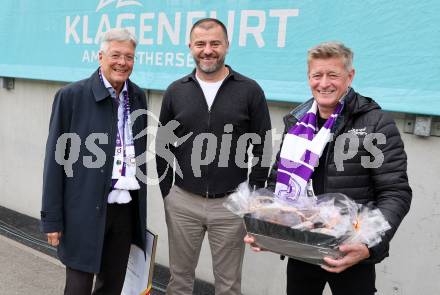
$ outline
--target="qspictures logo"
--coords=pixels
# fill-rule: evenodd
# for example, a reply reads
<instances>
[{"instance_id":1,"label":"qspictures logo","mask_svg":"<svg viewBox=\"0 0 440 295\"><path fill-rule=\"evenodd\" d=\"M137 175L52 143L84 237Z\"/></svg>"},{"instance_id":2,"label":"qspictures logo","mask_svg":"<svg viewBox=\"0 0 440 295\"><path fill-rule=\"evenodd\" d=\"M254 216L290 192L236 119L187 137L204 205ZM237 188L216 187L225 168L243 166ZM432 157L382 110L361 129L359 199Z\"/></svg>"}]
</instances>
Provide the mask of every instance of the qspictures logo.
<instances>
[{"instance_id":1,"label":"qspictures logo","mask_svg":"<svg viewBox=\"0 0 440 295\"><path fill-rule=\"evenodd\" d=\"M183 176L179 163L175 161L174 156L170 150L170 144L176 147L185 142L192 134L192 131L180 138L175 135L174 130L178 128L179 123L174 120L165 125L162 125L156 115L149 110L142 109L134 111L130 114L131 122L130 128L132 129L135 121L145 115L149 125L138 133L134 135L133 139L136 140L146 137L151 139L144 153L137 155L135 159L136 165L136 175L138 179L148 185L155 185L161 182L167 174L169 169L173 169L175 173L181 177ZM74 177L74 164L81 160L83 166L89 169L97 169L102 168L107 160L107 156L101 146L109 143L108 133L91 133L84 140L76 133L63 133L57 140L54 157L56 162L64 167L64 170L67 177ZM140 166L146 163L152 164L155 160L156 155L166 161L167 167L163 174L156 177L149 175L144 175ZM85 149L91 154L79 159L81 149ZM158 135L162 140L156 143ZM122 160L128 164L128 159Z\"/></svg>"},{"instance_id":2,"label":"qspictures logo","mask_svg":"<svg viewBox=\"0 0 440 295\"><path fill-rule=\"evenodd\" d=\"M218 137L211 133L201 133L194 136L193 131L178 137L175 132L180 125L179 121L171 120L165 125L161 124L157 117L150 111L141 109L131 113L131 128L137 119L147 116L148 126L133 137L134 141L148 135L149 143L145 152L136 156L136 175L139 180L148 185L156 185L164 179L170 169L179 176L183 177L180 164L171 150L171 146L177 147L185 143L192 145L191 156L191 169L195 177L201 177L201 168L212 163L216 158L223 159L228 159L231 154L231 134L233 126L229 123L224 126L225 133ZM99 169L103 167L108 158L101 146L109 143L108 134L100 133L91 133L85 138L81 138L77 133L64 133L58 139L56 144L55 157L56 162L63 167L67 177L74 177L74 164L81 160L83 166L89 169ZM337 171L344 171L344 162L353 159L361 150L361 165L365 168L374 169L380 167L385 159L380 147L386 145L386 138L384 134L378 133L369 133L365 136L359 137L350 132L339 134L335 140L334 147L334 161ZM261 160L261 166L270 168L273 143L281 140L282 136L275 128L267 131L263 139L256 133L244 133L238 138L234 155L235 166L242 168L251 168ZM139 166L144 164L151 165L158 156L167 162L166 169L161 176L144 175ZM263 154L260 159L256 158L245 160L248 152L249 144L263 144ZM228 162L218 161L219 167L227 167ZM298 165L295 161L290 165ZM81 152L85 148L88 152ZM287 168L290 164L284 163ZM85 155L80 159L80 154ZM222 147L219 152L218 146Z\"/></svg>"}]
</instances>

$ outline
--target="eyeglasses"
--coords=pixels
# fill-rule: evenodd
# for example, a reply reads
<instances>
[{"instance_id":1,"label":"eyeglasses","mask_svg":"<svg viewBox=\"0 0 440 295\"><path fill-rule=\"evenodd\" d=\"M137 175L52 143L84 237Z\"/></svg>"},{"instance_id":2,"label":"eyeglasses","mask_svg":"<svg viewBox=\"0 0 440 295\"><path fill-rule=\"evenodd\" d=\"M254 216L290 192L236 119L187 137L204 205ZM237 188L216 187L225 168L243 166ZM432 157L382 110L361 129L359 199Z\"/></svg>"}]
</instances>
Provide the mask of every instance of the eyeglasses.
<instances>
[{"instance_id":1,"label":"eyeglasses","mask_svg":"<svg viewBox=\"0 0 440 295\"><path fill-rule=\"evenodd\" d=\"M118 53L113 53L108 55L112 61L118 61L123 57L126 62L133 62L135 60L135 56L131 55L125 55Z\"/></svg>"}]
</instances>

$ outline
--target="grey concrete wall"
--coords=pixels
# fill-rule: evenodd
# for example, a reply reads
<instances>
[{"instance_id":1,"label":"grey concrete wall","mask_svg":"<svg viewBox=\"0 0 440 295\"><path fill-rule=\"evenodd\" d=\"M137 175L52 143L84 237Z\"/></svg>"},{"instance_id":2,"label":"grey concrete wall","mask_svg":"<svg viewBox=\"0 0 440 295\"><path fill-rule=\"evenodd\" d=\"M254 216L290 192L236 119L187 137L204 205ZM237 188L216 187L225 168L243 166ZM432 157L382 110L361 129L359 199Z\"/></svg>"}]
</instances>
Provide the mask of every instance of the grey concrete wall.
<instances>
[{"instance_id":1,"label":"grey concrete wall","mask_svg":"<svg viewBox=\"0 0 440 295\"><path fill-rule=\"evenodd\" d=\"M378 294L402 295L423 294L437 294L440 287L440 209L440 197L437 186L440 173L440 138L436 137L423 138L410 134L402 134L409 160L408 172L414 195L411 211L402 224L391 245L391 256L382 263L377 266L377 282ZM44 150L53 95L64 84L49 82L17 79L13 90L0 89L0 205L34 217L39 217ZM271 253L254 253L246 250L243 275L243 292L248 295L261 294L283 294L285 287L285 261L280 261L279 256ZM168 266L168 253L167 236L162 199L157 186L150 186L148 192L148 226L159 235L156 262ZM205 242L197 270L197 277L213 282L209 247ZM273 126L282 131L282 117L292 106L269 103ZM150 92L149 107L157 116L160 110L161 92ZM400 129L403 129L403 114L393 114ZM156 175L153 158L150 154L149 175Z\"/></svg>"},{"instance_id":2,"label":"grey concrete wall","mask_svg":"<svg viewBox=\"0 0 440 295\"><path fill-rule=\"evenodd\" d=\"M47 137L52 100L55 93L63 84L57 83L26 80L15 80L15 89L11 90L0 89L0 190L0 205L19 212L35 217L39 217L41 198L41 191L42 173L45 144Z\"/></svg>"}]
</instances>

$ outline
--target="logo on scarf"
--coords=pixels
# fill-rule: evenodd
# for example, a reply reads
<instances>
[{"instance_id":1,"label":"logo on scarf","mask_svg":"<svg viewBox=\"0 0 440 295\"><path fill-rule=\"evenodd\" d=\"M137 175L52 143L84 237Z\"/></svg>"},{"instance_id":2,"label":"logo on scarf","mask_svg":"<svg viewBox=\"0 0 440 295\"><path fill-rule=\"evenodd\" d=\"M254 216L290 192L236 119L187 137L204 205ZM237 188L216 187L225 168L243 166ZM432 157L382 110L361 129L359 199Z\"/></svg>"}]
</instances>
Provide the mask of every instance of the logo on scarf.
<instances>
[{"instance_id":1,"label":"logo on scarf","mask_svg":"<svg viewBox=\"0 0 440 295\"><path fill-rule=\"evenodd\" d=\"M279 187L277 194L280 199L287 201L293 201L297 200L299 195L301 194L301 187L299 183L294 179L290 178L288 185L285 185L281 183L277 183L277 187Z\"/></svg>"}]
</instances>

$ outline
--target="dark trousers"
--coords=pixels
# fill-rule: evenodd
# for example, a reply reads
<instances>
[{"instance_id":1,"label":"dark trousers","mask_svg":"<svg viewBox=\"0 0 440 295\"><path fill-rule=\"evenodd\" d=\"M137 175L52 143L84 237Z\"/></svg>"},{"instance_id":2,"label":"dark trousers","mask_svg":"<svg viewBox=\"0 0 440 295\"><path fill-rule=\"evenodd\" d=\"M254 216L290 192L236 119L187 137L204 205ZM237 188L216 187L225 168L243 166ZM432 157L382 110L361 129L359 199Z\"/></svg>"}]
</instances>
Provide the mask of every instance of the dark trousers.
<instances>
[{"instance_id":1,"label":"dark trousers","mask_svg":"<svg viewBox=\"0 0 440 295\"><path fill-rule=\"evenodd\" d=\"M319 266L292 259L289 259L287 269L287 295L321 295L326 283L328 283L333 295L372 295L376 293L375 282L375 268L374 264L358 264L353 266L338 274L327 272Z\"/></svg>"},{"instance_id":2,"label":"dark trousers","mask_svg":"<svg viewBox=\"0 0 440 295\"><path fill-rule=\"evenodd\" d=\"M100 272L96 276L95 287L93 291L93 295L113 295L111 294L120 295L123 286L133 232L133 202L126 204L107 204L107 210L105 232ZM95 274L81 271L66 267L66 283L64 295L89 295L92 293L93 279Z\"/></svg>"}]
</instances>

